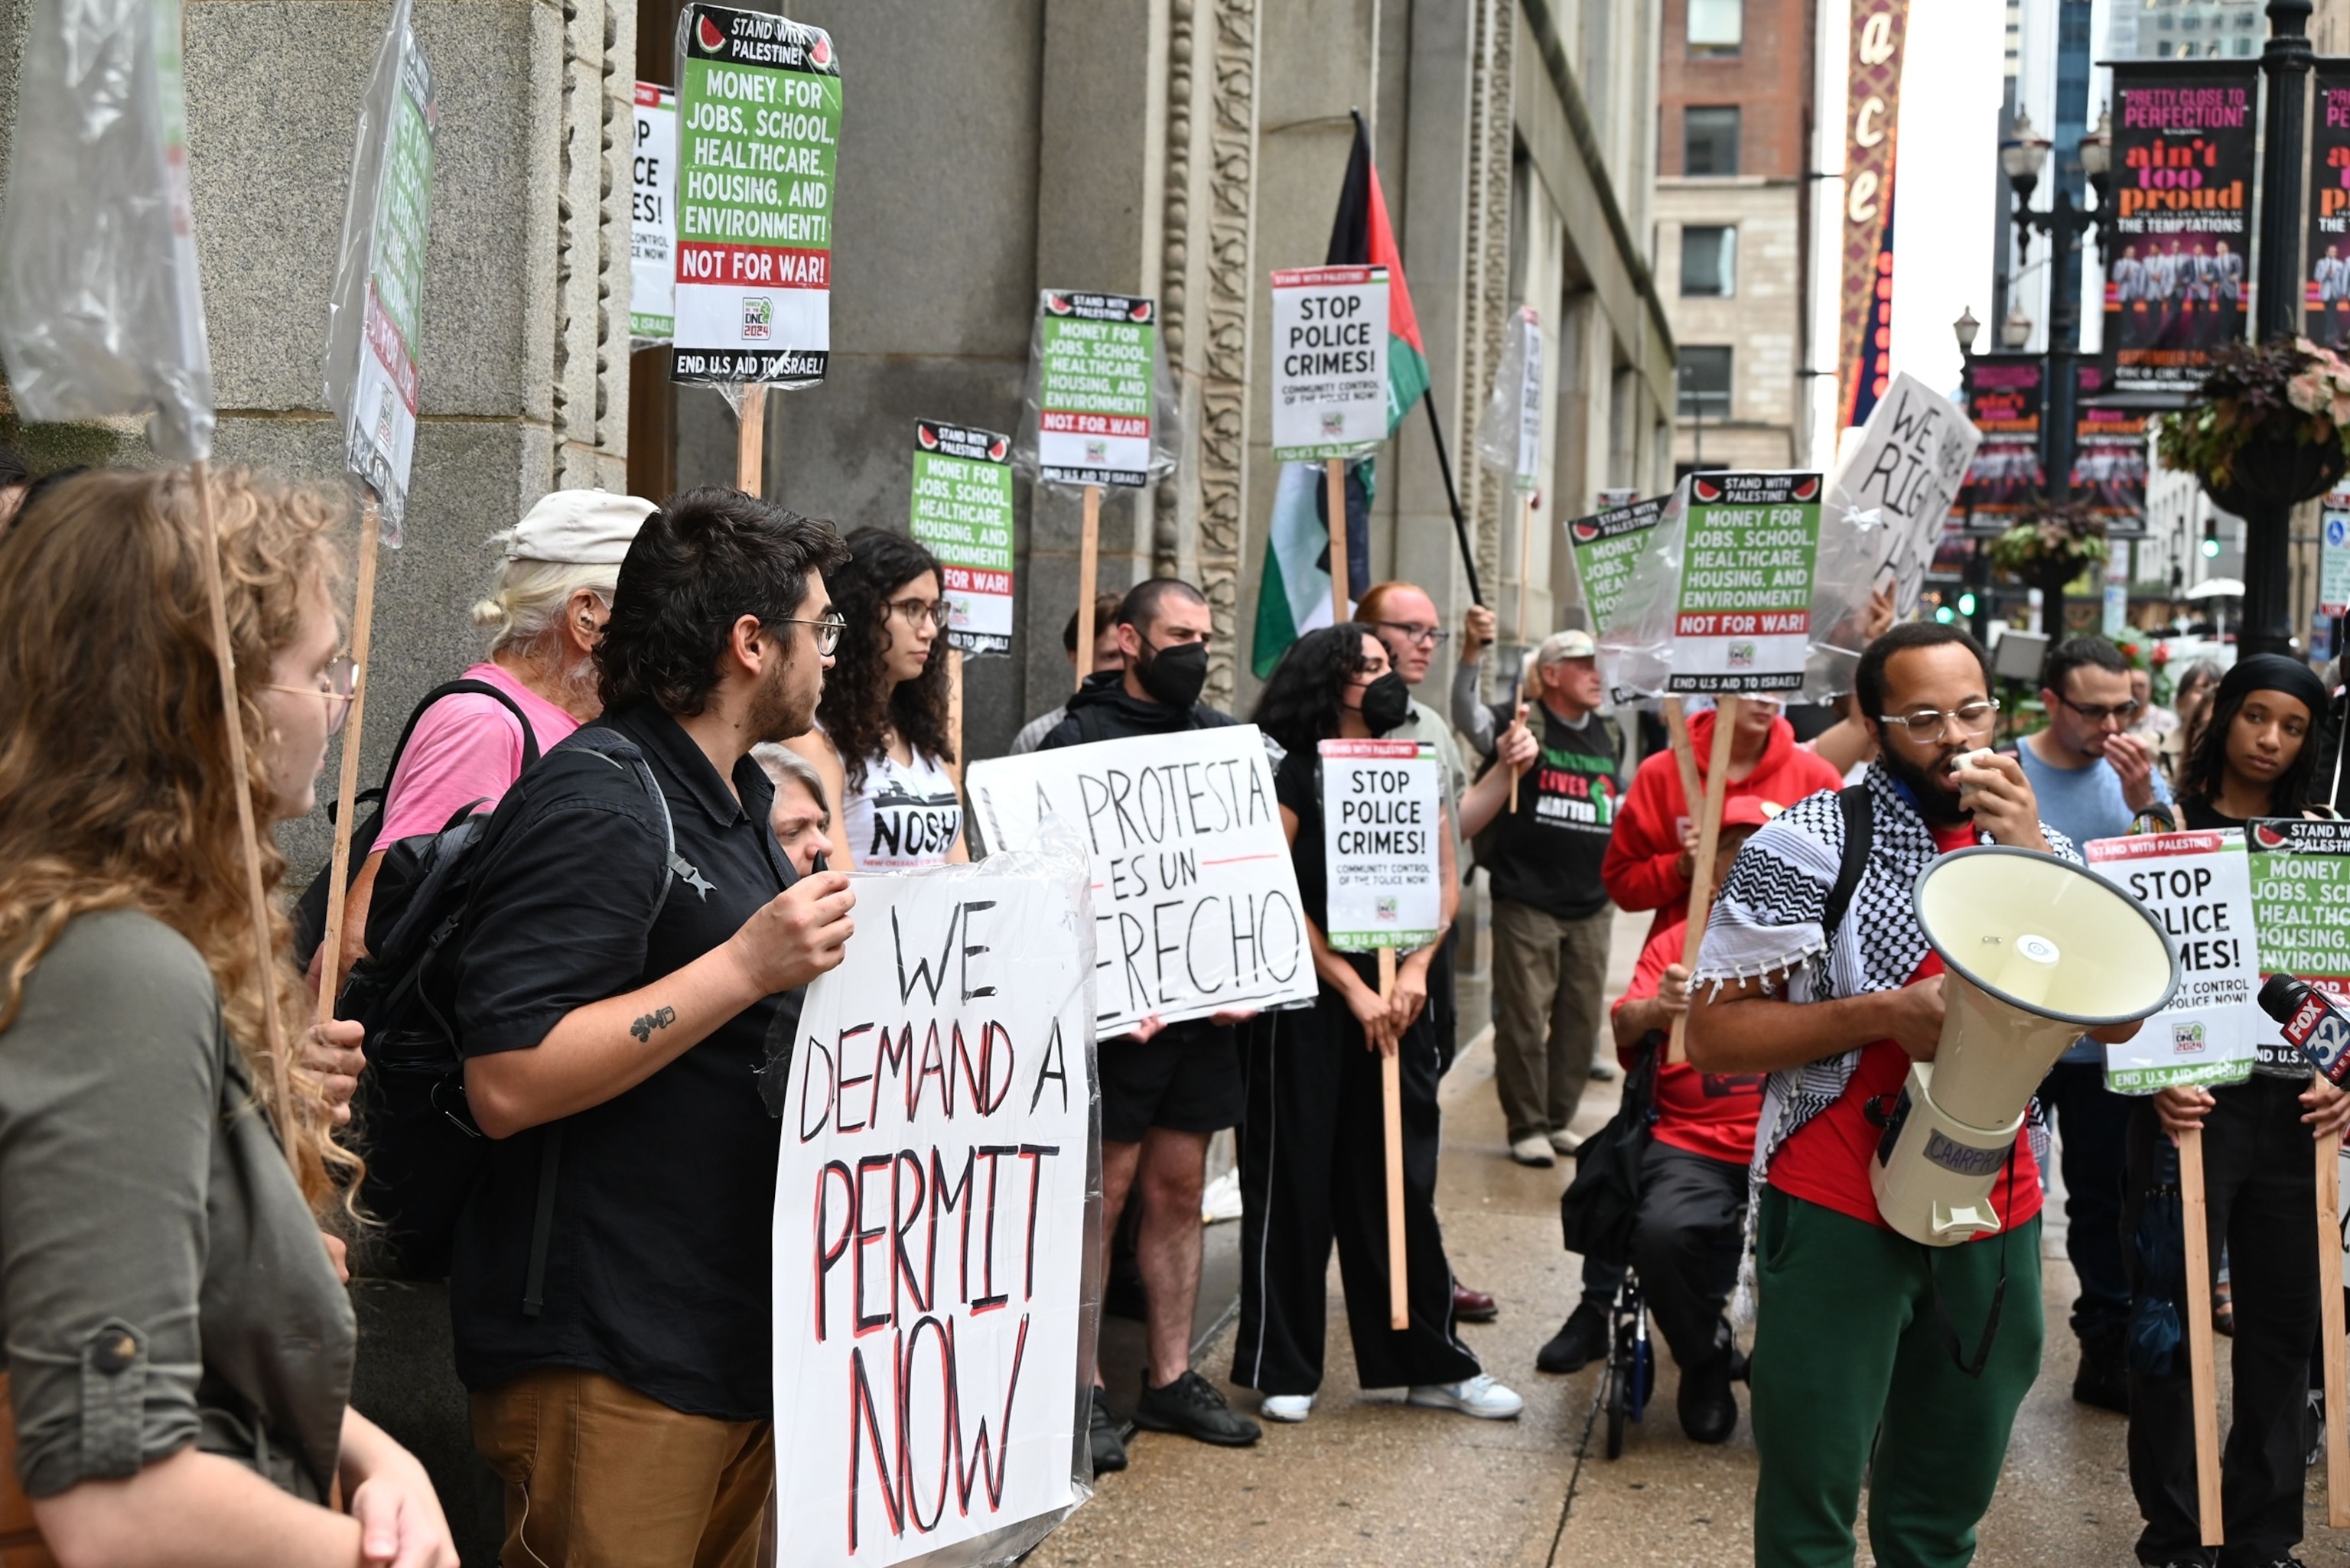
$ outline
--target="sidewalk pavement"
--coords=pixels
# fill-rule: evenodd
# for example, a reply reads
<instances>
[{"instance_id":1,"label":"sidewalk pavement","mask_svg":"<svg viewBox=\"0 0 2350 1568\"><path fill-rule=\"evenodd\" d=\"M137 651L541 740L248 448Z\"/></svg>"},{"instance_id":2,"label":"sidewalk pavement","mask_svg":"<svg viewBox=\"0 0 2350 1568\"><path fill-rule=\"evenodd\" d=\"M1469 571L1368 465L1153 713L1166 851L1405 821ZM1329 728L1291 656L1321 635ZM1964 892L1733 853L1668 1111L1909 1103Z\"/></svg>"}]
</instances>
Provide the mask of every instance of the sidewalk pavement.
<instances>
[{"instance_id":1,"label":"sidewalk pavement","mask_svg":"<svg viewBox=\"0 0 2350 1568\"><path fill-rule=\"evenodd\" d=\"M1307 1423L1269 1428L1256 1448L1228 1451L1156 1433L1137 1436L1128 1471L1101 1479L1098 1494L1029 1559L1054 1568L1203 1568L1239 1563L1314 1568L1379 1564L1509 1568L1594 1563L1734 1568L1753 1561L1750 1525L1756 1459L1745 1417L1728 1444L1700 1448L1681 1435L1672 1410L1676 1375L1666 1354L1646 1422L1630 1429L1621 1460L1606 1460L1595 1413L1599 1368L1558 1379L1534 1371L1533 1358L1579 1293L1579 1261L1560 1251L1556 1200L1573 1168L1527 1169L1510 1162L1492 1088L1490 1035L1464 1053L1444 1085L1445 1145L1439 1195L1448 1249L1460 1279L1501 1299L1500 1321L1461 1330L1488 1368L1527 1398L1519 1421L1486 1422L1402 1406L1400 1389L1364 1393L1356 1386L1334 1266L1328 1380ZM2051 1333L2041 1375L2020 1416L1998 1500L1982 1527L1977 1563L1986 1568L2102 1563L2128 1568L2138 1523L2125 1469L2123 1418L2070 1402L2075 1346L2063 1326L2074 1286L2062 1252L2061 1199L2052 1195L2043 1285ZM2312 1470L2303 1557L2313 1566L2350 1563L2350 1533L2326 1528L2322 1465ZM1241 1409L1254 1412L1257 1397L1230 1385L1232 1328L1227 1323L1197 1360ZM1622 915L1617 929L1610 995L1623 985L1648 919ZM1575 1128L1589 1133L1614 1112L1617 1084L1594 1084Z\"/></svg>"}]
</instances>

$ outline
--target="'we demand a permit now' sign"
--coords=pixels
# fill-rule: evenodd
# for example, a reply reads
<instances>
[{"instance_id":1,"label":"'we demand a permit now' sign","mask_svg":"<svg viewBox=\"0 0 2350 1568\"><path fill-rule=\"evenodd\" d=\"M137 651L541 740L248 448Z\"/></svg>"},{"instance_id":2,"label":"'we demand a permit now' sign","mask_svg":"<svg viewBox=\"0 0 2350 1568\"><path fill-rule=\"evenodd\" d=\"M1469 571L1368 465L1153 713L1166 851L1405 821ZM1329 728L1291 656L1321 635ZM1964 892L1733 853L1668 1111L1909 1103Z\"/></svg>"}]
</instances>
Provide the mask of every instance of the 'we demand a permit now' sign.
<instances>
[{"instance_id":1,"label":"'we demand a permit now' sign","mask_svg":"<svg viewBox=\"0 0 2350 1568\"><path fill-rule=\"evenodd\" d=\"M1811 606L1818 557L1821 477L1817 472L1762 472L1690 475L1683 557L1673 620L1674 654L1669 690L1676 693L1763 692L1801 690L1810 649Z\"/></svg>"}]
</instances>

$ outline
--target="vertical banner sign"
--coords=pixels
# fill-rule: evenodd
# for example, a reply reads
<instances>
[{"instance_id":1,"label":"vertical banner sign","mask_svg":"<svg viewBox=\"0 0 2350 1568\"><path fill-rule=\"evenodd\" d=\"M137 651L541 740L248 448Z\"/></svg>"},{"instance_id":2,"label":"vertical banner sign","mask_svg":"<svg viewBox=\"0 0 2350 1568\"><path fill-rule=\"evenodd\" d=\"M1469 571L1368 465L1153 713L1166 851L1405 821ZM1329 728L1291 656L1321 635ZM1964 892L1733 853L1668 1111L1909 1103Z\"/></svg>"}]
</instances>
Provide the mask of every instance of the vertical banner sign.
<instances>
[{"instance_id":1,"label":"vertical banner sign","mask_svg":"<svg viewBox=\"0 0 2350 1568\"><path fill-rule=\"evenodd\" d=\"M677 97L672 88L640 80L635 84L632 171L630 334L640 343L666 343L672 338L676 227Z\"/></svg>"},{"instance_id":2,"label":"vertical banner sign","mask_svg":"<svg viewBox=\"0 0 2350 1568\"><path fill-rule=\"evenodd\" d=\"M1668 691L1675 694L1800 691L1810 649L1811 607L1819 536L1821 478L1816 472L1761 472L1691 474L1682 568L1675 607L1673 659Z\"/></svg>"},{"instance_id":3,"label":"vertical banner sign","mask_svg":"<svg viewBox=\"0 0 2350 1568\"><path fill-rule=\"evenodd\" d=\"M2043 362L2037 355L2002 354L1974 357L1969 370L1970 418L1982 437L1955 506L1969 516L1974 532L1994 534L2004 532L2015 517L2031 506L2045 483L2039 443L2043 389Z\"/></svg>"},{"instance_id":4,"label":"vertical banner sign","mask_svg":"<svg viewBox=\"0 0 2350 1568\"><path fill-rule=\"evenodd\" d=\"M419 380L413 354L419 345L433 171L434 106L432 77L409 26L409 6L401 4L378 58L360 123L329 323L327 375L327 397L342 421L347 467L372 490L379 504L384 544L397 548L401 537L417 424Z\"/></svg>"},{"instance_id":5,"label":"vertical banner sign","mask_svg":"<svg viewBox=\"0 0 2350 1568\"><path fill-rule=\"evenodd\" d=\"M2257 130L2251 111L2256 67L2248 60L2199 64L2173 60L2115 64L2111 195L2105 249L2111 259L2106 289L2105 356L2115 392L2192 393L2217 349L2244 337L2248 303L2249 204Z\"/></svg>"},{"instance_id":6,"label":"vertical banner sign","mask_svg":"<svg viewBox=\"0 0 2350 1568\"><path fill-rule=\"evenodd\" d=\"M1035 857L1008 857L1016 866L854 877L863 925L839 966L809 985L786 1089L773 1235L777 1563L791 1565L894 1564L1033 1521L1035 1538L1078 1500L1072 1470L1087 1319L1082 1263L1089 1225L1087 1189L1093 1109L1088 1042L1087 933L1081 868Z\"/></svg>"},{"instance_id":7,"label":"vertical banner sign","mask_svg":"<svg viewBox=\"0 0 2350 1568\"><path fill-rule=\"evenodd\" d=\"M1279 461L1305 461L1357 456L1388 435L1388 275L1385 266L1329 266L1272 272L1272 304L1275 350L1272 365L1273 455Z\"/></svg>"},{"instance_id":8,"label":"vertical banner sign","mask_svg":"<svg viewBox=\"0 0 2350 1568\"><path fill-rule=\"evenodd\" d=\"M1898 118L1908 0L1856 0L1850 19L1844 217L1841 240L1839 352L1841 426L1863 424L1889 380L1894 228L1893 213Z\"/></svg>"},{"instance_id":9,"label":"vertical banner sign","mask_svg":"<svg viewBox=\"0 0 2350 1568\"><path fill-rule=\"evenodd\" d=\"M1831 496L1859 526L1859 537L1867 554L1866 579L1872 587L1892 587L1897 618L1908 619L1917 607L1934 551L1982 437L1952 400L1905 372L1891 380L1847 454Z\"/></svg>"},{"instance_id":10,"label":"vertical banner sign","mask_svg":"<svg viewBox=\"0 0 2350 1568\"><path fill-rule=\"evenodd\" d=\"M679 137L673 379L705 383L809 383L823 380L828 361L831 228L841 110L841 82L837 50L827 32L776 16L697 3L687 5L679 21Z\"/></svg>"},{"instance_id":11,"label":"vertical banner sign","mask_svg":"<svg viewBox=\"0 0 2350 1568\"><path fill-rule=\"evenodd\" d=\"M2251 878L2262 977L2283 972L2340 998L2350 997L2350 824L2301 819L2260 819L2247 826ZM2295 1067L2304 1064L2297 1051L2278 1040L2263 1040L2262 1058Z\"/></svg>"},{"instance_id":12,"label":"vertical banner sign","mask_svg":"<svg viewBox=\"0 0 2350 1568\"><path fill-rule=\"evenodd\" d=\"M1432 943L1441 924L1440 803L1437 763L1432 742L1331 739L1318 743L1327 877L1326 941L1334 951L1416 949Z\"/></svg>"},{"instance_id":13,"label":"vertical banner sign","mask_svg":"<svg viewBox=\"0 0 2350 1568\"><path fill-rule=\"evenodd\" d=\"M1137 296L1047 290L1041 296L1035 358L1038 478L1072 485L1143 486L1152 468L1157 317L1154 300Z\"/></svg>"},{"instance_id":14,"label":"vertical banner sign","mask_svg":"<svg viewBox=\"0 0 2350 1568\"><path fill-rule=\"evenodd\" d=\"M1638 560L1663 513L1667 498L1659 497L1607 508L1588 516L1569 520L1564 524L1594 636L1607 629Z\"/></svg>"},{"instance_id":15,"label":"vertical banner sign","mask_svg":"<svg viewBox=\"0 0 2350 1568\"><path fill-rule=\"evenodd\" d=\"M2341 495L2328 497L2329 506L2322 514L2320 533L2319 614L2329 618L2350 615L2350 510L2340 509Z\"/></svg>"},{"instance_id":16,"label":"vertical banner sign","mask_svg":"<svg viewBox=\"0 0 2350 1568\"><path fill-rule=\"evenodd\" d=\"M2251 1072L2258 1039L2273 1032L2255 1000L2261 979L2250 875L2241 830L2177 832L2091 841L2082 847L2090 868L2144 902L2161 923L2178 955L2183 978L2170 1005L2148 1019L2132 1041L2105 1045L2106 1086L2117 1093L2143 1095L2166 1087L2241 1082Z\"/></svg>"},{"instance_id":17,"label":"vertical banner sign","mask_svg":"<svg viewBox=\"0 0 2350 1568\"><path fill-rule=\"evenodd\" d=\"M2103 364L2085 362L2077 366L2079 397L2076 402L2075 457L2072 475L2073 494L2094 514L2105 520L2109 538L2145 537L2147 464L2147 416L2145 410L2090 405L2089 400L2108 390L2107 371Z\"/></svg>"},{"instance_id":18,"label":"vertical banner sign","mask_svg":"<svg viewBox=\"0 0 2350 1568\"><path fill-rule=\"evenodd\" d=\"M2314 72L2312 106L2307 256L2303 299L2303 334L2324 347L2350 345L2350 64L2340 60L2320 60Z\"/></svg>"},{"instance_id":19,"label":"vertical banner sign","mask_svg":"<svg viewBox=\"0 0 2350 1568\"><path fill-rule=\"evenodd\" d=\"M1538 490L1543 418L1544 349L1538 316L1533 306L1521 306L1511 325L1496 369L1493 386L1477 431L1477 452L1485 464L1511 475L1513 488L1523 495Z\"/></svg>"},{"instance_id":20,"label":"vertical banner sign","mask_svg":"<svg viewBox=\"0 0 2350 1568\"><path fill-rule=\"evenodd\" d=\"M942 570L941 595L950 607L949 642L969 656L1009 653L1014 621L1014 495L1008 435L933 421L917 421L910 533L939 559Z\"/></svg>"}]
</instances>

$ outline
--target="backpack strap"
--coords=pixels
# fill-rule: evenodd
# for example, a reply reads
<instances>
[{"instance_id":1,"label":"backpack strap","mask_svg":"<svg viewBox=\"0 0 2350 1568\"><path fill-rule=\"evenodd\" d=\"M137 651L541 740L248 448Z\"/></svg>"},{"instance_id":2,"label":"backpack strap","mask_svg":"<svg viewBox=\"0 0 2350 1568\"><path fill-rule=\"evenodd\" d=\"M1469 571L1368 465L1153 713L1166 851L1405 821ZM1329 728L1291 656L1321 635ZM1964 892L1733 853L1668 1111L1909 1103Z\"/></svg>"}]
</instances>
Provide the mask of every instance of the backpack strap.
<instances>
[{"instance_id":1,"label":"backpack strap","mask_svg":"<svg viewBox=\"0 0 2350 1568\"><path fill-rule=\"evenodd\" d=\"M415 729L428 711L444 699L457 695L482 695L490 697L505 708L520 724L525 753L524 771L536 764L540 754L532 724L512 695L490 682L463 678L441 684L426 693L413 708L390 757L380 783L359 794L353 805L380 805L388 796L389 784L395 776ZM329 802L327 809L330 822L334 819L338 802Z\"/></svg>"},{"instance_id":2,"label":"backpack strap","mask_svg":"<svg viewBox=\"0 0 2350 1568\"><path fill-rule=\"evenodd\" d=\"M1823 934L1832 942L1865 873L1873 840L1873 801L1866 783L1846 787L1839 792L1839 804L1845 826L1843 850L1836 879L1831 889L1823 914Z\"/></svg>"}]
</instances>

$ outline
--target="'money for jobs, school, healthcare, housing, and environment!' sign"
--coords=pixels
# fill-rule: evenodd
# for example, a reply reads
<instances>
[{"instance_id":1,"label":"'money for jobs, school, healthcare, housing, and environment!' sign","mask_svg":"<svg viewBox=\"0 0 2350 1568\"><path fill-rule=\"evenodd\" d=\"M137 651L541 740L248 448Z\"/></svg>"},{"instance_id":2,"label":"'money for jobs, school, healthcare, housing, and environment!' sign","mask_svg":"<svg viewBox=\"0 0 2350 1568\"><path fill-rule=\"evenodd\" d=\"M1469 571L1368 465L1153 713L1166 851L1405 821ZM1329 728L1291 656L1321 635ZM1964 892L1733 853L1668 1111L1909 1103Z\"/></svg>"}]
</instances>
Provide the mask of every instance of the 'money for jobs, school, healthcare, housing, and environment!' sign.
<instances>
[{"instance_id":1,"label":"'money for jobs, school, healthcare, housing, and environment!' sign","mask_svg":"<svg viewBox=\"0 0 2350 1568\"><path fill-rule=\"evenodd\" d=\"M1037 477L1051 483L1139 487L1147 483L1152 464L1152 431L1157 319L1155 302L1139 296L1049 290L1043 294L1037 332Z\"/></svg>"},{"instance_id":2,"label":"'money for jobs, school, healthcare, housing, and environment!' sign","mask_svg":"<svg viewBox=\"0 0 2350 1568\"><path fill-rule=\"evenodd\" d=\"M950 607L949 639L968 656L1009 652L1014 622L1014 488L1009 459L1011 441L1005 434L935 421L917 421L910 525L911 535L940 560L941 596Z\"/></svg>"},{"instance_id":3,"label":"'money for jobs, school, healthcare, housing, and environment!' sign","mask_svg":"<svg viewBox=\"0 0 2350 1568\"><path fill-rule=\"evenodd\" d=\"M1677 693L1763 692L1801 690L1810 650L1811 610L1819 535L1820 475L1799 472L1730 472L1690 475L1682 568L1675 606L1670 691Z\"/></svg>"}]
</instances>

